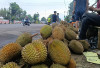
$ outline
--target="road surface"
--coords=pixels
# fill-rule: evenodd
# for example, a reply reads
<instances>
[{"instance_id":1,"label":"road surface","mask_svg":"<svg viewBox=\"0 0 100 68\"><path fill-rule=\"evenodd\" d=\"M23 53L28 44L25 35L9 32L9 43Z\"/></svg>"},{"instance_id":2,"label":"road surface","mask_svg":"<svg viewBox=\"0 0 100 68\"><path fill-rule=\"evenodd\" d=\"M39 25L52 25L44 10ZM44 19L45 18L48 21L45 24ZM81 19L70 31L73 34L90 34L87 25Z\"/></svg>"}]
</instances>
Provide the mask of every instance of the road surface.
<instances>
[{"instance_id":1,"label":"road surface","mask_svg":"<svg viewBox=\"0 0 100 68\"><path fill-rule=\"evenodd\" d=\"M27 26L23 26L22 24L0 24L0 48L5 45L12 42L15 42L17 37L21 34L25 32L29 32L33 34L35 33L39 33L40 32L40 28L44 25L46 24L32 24L29 26L25 25ZM32 39L35 39L39 36L37 36Z\"/></svg>"}]
</instances>

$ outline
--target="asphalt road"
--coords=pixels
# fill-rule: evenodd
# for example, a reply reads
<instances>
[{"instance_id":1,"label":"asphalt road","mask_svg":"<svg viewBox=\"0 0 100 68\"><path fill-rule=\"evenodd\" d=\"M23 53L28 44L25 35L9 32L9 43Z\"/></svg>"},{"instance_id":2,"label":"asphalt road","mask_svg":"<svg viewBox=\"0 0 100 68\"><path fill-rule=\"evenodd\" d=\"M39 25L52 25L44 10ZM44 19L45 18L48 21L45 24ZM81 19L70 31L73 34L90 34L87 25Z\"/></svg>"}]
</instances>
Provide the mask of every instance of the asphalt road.
<instances>
[{"instance_id":1,"label":"asphalt road","mask_svg":"<svg viewBox=\"0 0 100 68\"><path fill-rule=\"evenodd\" d=\"M0 48L5 45L12 42L15 42L18 36L23 33L26 32L30 32L31 34L38 33L40 32L40 28L44 25L46 24L32 24L29 26L25 25L27 26L23 26L22 24L0 24ZM36 39L40 37L40 35L36 36L32 39Z\"/></svg>"}]
</instances>

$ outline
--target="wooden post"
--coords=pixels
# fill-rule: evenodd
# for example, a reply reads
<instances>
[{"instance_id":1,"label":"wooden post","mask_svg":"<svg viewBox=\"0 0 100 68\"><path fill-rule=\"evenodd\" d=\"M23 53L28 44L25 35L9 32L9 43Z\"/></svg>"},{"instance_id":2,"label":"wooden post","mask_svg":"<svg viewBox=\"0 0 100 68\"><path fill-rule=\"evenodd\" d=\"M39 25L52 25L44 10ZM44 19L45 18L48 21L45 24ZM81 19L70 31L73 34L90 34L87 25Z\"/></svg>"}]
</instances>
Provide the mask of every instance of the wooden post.
<instances>
[{"instance_id":1,"label":"wooden post","mask_svg":"<svg viewBox=\"0 0 100 68\"><path fill-rule=\"evenodd\" d=\"M98 48L100 51L100 28L98 28Z\"/></svg>"}]
</instances>

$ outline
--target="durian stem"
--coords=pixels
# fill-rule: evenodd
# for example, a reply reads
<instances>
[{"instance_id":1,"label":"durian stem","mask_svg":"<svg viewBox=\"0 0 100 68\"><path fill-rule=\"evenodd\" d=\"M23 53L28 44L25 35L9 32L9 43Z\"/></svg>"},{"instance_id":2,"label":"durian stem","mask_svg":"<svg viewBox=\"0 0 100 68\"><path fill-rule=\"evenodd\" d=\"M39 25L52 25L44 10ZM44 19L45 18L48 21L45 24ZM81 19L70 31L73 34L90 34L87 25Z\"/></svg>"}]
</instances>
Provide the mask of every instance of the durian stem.
<instances>
[{"instance_id":1,"label":"durian stem","mask_svg":"<svg viewBox=\"0 0 100 68\"><path fill-rule=\"evenodd\" d=\"M35 34L34 34L30 37L33 37L39 34L37 33Z\"/></svg>"},{"instance_id":2,"label":"durian stem","mask_svg":"<svg viewBox=\"0 0 100 68\"><path fill-rule=\"evenodd\" d=\"M24 64L20 66L21 68L26 64Z\"/></svg>"}]
</instances>

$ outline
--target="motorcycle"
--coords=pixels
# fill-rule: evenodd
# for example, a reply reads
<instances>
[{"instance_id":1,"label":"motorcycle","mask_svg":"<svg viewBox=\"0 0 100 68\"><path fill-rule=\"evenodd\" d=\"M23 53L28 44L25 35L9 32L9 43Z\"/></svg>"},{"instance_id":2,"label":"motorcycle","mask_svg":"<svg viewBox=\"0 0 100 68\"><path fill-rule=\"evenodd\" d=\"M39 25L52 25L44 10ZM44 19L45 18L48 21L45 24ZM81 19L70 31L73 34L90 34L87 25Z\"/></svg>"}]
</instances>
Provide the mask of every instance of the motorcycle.
<instances>
[{"instance_id":1,"label":"motorcycle","mask_svg":"<svg viewBox=\"0 0 100 68\"><path fill-rule=\"evenodd\" d=\"M24 19L23 26L27 25L30 26L30 22L25 20Z\"/></svg>"}]
</instances>

